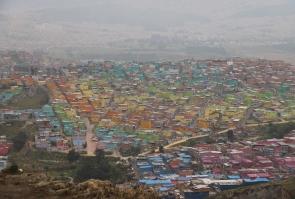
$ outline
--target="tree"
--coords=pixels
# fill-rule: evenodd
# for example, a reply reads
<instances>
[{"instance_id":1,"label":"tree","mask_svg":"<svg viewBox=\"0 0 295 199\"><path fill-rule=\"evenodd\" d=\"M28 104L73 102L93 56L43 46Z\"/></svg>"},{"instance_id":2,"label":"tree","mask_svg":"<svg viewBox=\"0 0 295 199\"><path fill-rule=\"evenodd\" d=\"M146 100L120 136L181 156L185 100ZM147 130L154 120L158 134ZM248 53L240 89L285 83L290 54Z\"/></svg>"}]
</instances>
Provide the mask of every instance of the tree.
<instances>
[{"instance_id":1,"label":"tree","mask_svg":"<svg viewBox=\"0 0 295 199\"><path fill-rule=\"evenodd\" d=\"M26 134L27 133L21 132L17 134L18 135L14 137L12 141L13 141L13 145L14 149L18 152L23 148L25 144L27 139Z\"/></svg>"},{"instance_id":2,"label":"tree","mask_svg":"<svg viewBox=\"0 0 295 199\"><path fill-rule=\"evenodd\" d=\"M77 170L77 174L75 178L76 181L81 182L91 179L108 180L112 182L113 183L118 183L126 180L126 173L127 171L125 166L123 165L116 164L109 159L107 158L101 159L100 160L99 164L97 161L98 157L102 154L103 150L98 150L97 153L97 157L95 158L91 157L87 157L87 160L83 159L80 163L81 165Z\"/></svg>"},{"instance_id":3,"label":"tree","mask_svg":"<svg viewBox=\"0 0 295 199\"><path fill-rule=\"evenodd\" d=\"M164 148L161 144L159 147L159 151L160 153L164 153Z\"/></svg>"},{"instance_id":4,"label":"tree","mask_svg":"<svg viewBox=\"0 0 295 199\"><path fill-rule=\"evenodd\" d=\"M6 169L3 170L4 173L13 174L17 173L18 169L18 165L16 164L12 164L11 166L6 168Z\"/></svg>"},{"instance_id":5,"label":"tree","mask_svg":"<svg viewBox=\"0 0 295 199\"><path fill-rule=\"evenodd\" d=\"M56 142L54 141L49 142L52 144L50 145L56 147Z\"/></svg>"},{"instance_id":6,"label":"tree","mask_svg":"<svg viewBox=\"0 0 295 199\"><path fill-rule=\"evenodd\" d=\"M80 154L74 151L76 150L73 149L71 150L70 150L67 156L69 162L71 162L71 163L77 160L79 160L80 156Z\"/></svg>"},{"instance_id":7,"label":"tree","mask_svg":"<svg viewBox=\"0 0 295 199\"><path fill-rule=\"evenodd\" d=\"M48 166L44 166L44 170L47 171L49 170L49 167Z\"/></svg>"},{"instance_id":8,"label":"tree","mask_svg":"<svg viewBox=\"0 0 295 199\"><path fill-rule=\"evenodd\" d=\"M230 140L232 142L234 138L234 135L233 130L228 130L227 132L227 136L228 140Z\"/></svg>"},{"instance_id":9,"label":"tree","mask_svg":"<svg viewBox=\"0 0 295 199\"><path fill-rule=\"evenodd\" d=\"M104 156L104 151L101 149L96 149L95 151L96 159L98 164L104 161L105 155Z\"/></svg>"},{"instance_id":10,"label":"tree","mask_svg":"<svg viewBox=\"0 0 295 199\"><path fill-rule=\"evenodd\" d=\"M80 168L77 169L76 178L77 181L80 182L85 181L89 179L93 178L94 170L94 166L95 164L93 162L89 161L85 161Z\"/></svg>"}]
</instances>

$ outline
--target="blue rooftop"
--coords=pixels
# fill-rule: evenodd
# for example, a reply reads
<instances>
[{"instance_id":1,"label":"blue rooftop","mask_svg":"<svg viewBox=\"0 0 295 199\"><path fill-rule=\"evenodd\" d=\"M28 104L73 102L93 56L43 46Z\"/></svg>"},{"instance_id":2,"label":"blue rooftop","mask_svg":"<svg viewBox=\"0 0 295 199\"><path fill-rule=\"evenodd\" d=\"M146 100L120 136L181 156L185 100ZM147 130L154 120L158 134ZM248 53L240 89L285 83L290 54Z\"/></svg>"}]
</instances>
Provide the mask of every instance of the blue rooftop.
<instances>
[{"instance_id":1,"label":"blue rooftop","mask_svg":"<svg viewBox=\"0 0 295 199\"><path fill-rule=\"evenodd\" d=\"M244 178L243 181L248 182L268 182L270 181L266 178L258 178L251 180L253 179L248 178Z\"/></svg>"},{"instance_id":2,"label":"blue rooftop","mask_svg":"<svg viewBox=\"0 0 295 199\"><path fill-rule=\"evenodd\" d=\"M192 179L192 177L178 177L177 180L182 181L188 181Z\"/></svg>"},{"instance_id":3,"label":"blue rooftop","mask_svg":"<svg viewBox=\"0 0 295 199\"><path fill-rule=\"evenodd\" d=\"M240 179L240 176L236 175L231 175L226 178L230 179Z\"/></svg>"},{"instance_id":4,"label":"blue rooftop","mask_svg":"<svg viewBox=\"0 0 295 199\"><path fill-rule=\"evenodd\" d=\"M169 189L166 187L161 187L160 186L159 191L167 191Z\"/></svg>"},{"instance_id":5,"label":"blue rooftop","mask_svg":"<svg viewBox=\"0 0 295 199\"><path fill-rule=\"evenodd\" d=\"M169 180L139 180L140 183L145 183L149 185L158 184L171 184L171 181Z\"/></svg>"}]
</instances>

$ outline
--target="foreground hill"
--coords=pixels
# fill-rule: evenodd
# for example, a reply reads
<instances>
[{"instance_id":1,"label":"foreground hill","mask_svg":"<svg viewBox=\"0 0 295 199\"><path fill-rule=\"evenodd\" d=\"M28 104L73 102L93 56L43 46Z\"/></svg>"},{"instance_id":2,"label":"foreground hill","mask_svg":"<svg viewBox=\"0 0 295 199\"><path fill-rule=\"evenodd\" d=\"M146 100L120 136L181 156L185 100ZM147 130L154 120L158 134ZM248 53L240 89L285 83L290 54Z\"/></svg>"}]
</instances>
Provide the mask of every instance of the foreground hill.
<instances>
[{"instance_id":1,"label":"foreground hill","mask_svg":"<svg viewBox=\"0 0 295 199\"><path fill-rule=\"evenodd\" d=\"M260 199L294 199L295 197L295 178L290 179L285 181L275 182L259 185L252 186L248 187L242 187L237 189L225 191L212 196L205 198L208 199Z\"/></svg>"},{"instance_id":2,"label":"foreground hill","mask_svg":"<svg viewBox=\"0 0 295 199\"><path fill-rule=\"evenodd\" d=\"M90 180L79 184L73 183L65 183L58 181L53 181L44 173L25 173L18 175L6 175L4 182L2 177L0 175L0 191L1 195L0 198L8 198L12 199L21 198L33 199L37 198L42 199L76 199L74 198L85 199L91 198L118 199L126 198L133 199L156 199L160 198L155 192L141 188L136 187L123 190L123 189L116 188L113 184L108 181Z\"/></svg>"}]
</instances>

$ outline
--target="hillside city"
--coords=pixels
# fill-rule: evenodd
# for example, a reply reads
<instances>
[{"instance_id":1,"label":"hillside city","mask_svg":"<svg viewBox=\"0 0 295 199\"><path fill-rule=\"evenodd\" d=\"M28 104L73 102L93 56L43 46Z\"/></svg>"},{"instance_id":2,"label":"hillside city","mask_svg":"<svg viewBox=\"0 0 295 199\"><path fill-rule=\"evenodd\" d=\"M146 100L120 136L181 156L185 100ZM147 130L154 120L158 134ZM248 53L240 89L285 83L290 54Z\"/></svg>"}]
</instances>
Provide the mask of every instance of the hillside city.
<instances>
[{"instance_id":1,"label":"hillside city","mask_svg":"<svg viewBox=\"0 0 295 199\"><path fill-rule=\"evenodd\" d=\"M290 179L294 177L295 159L295 79L295 66L281 60L255 59L236 57L224 59L199 59L189 58L176 61L155 62L98 60L72 61L19 51L2 52L0 54L1 87L0 94L0 124L6 132L0 130L0 171L16 162L25 172L30 166L23 157L14 156L22 135L25 136L25 144L17 150L25 157L34 158L34 154L43 154L42 159L34 160L34 165L40 170L50 171L52 165L66 166L70 170L81 162L94 157L103 152L103 158L114 158L118 163L126 166L128 178L123 180L117 179L117 186L121 188L140 186L153 190L163 199L201 199L229 189ZM79 155L81 159L72 161L70 165L65 160L57 159L73 152ZM26 133L12 135L13 128ZM39 169L39 164L46 167ZM25 100L29 105L23 105Z\"/></svg>"}]
</instances>

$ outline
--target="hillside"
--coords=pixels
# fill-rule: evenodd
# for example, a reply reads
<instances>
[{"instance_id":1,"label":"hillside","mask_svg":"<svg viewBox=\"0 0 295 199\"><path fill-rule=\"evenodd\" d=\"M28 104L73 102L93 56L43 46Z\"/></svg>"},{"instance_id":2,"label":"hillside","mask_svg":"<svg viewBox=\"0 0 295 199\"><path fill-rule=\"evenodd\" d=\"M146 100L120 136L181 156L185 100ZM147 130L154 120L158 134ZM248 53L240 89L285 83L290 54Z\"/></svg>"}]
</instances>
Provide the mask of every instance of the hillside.
<instances>
[{"instance_id":1,"label":"hillside","mask_svg":"<svg viewBox=\"0 0 295 199\"><path fill-rule=\"evenodd\" d=\"M275 182L259 185L252 186L248 187L243 187L218 193L217 195L213 195L205 199L247 199L251 198L256 199L294 199L295 197L295 178L290 179L285 181Z\"/></svg>"},{"instance_id":2,"label":"hillside","mask_svg":"<svg viewBox=\"0 0 295 199\"><path fill-rule=\"evenodd\" d=\"M96 198L100 198L109 199L107 198L118 199L126 198L133 199L156 199L161 198L157 194L149 190L137 187L134 188L122 189L117 188L112 184L108 181L91 180L81 183L77 184L73 183L65 183L58 181L53 181L48 177L46 173L25 173L18 175L7 175L5 181L1 183L0 190L1 195L0 198L9 198L14 199L22 198L33 199L37 198L42 199L73 199L77 198L81 199ZM0 175L0 184L2 180Z\"/></svg>"},{"instance_id":3,"label":"hillside","mask_svg":"<svg viewBox=\"0 0 295 199\"><path fill-rule=\"evenodd\" d=\"M12 107L17 107L21 109L37 109L42 107L42 105L47 104L49 98L47 92L44 88L37 86L31 86L29 89L25 90L24 90L19 94L14 96L10 99L7 102L8 105Z\"/></svg>"}]
</instances>

